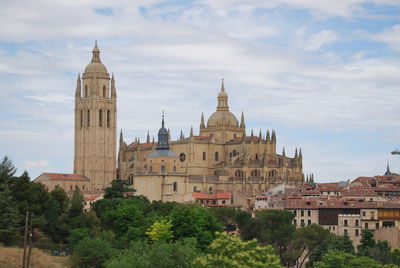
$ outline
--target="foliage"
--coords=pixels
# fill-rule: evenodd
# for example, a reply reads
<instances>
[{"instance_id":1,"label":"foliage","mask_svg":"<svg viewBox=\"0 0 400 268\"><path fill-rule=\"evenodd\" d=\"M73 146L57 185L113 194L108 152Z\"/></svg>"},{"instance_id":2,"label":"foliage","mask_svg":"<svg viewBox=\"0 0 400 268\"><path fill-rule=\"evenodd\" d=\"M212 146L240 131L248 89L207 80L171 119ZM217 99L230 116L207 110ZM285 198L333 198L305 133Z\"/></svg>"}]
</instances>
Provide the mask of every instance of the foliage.
<instances>
[{"instance_id":1,"label":"foliage","mask_svg":"<svg viewBox=\"0 0 400 268\"><path fill-rule=\"evenodd\" d=\"M128 187L129 185L128 181L126 180L116 179L111 182L111 186L106 188L105 189L105 193L104 197L105 199L114 198L124 198L126 195L126 193L133 192L137 191L133 189Z\"/></svg>"},{"instance_id":2,"label":"foliage","mask_svg":"<svg viewBox=\"0 0 400 268\"><path fill-rule=\"evenodd\" d=\"M219 233L217 237L209 247L209 254L197 258L195 262L199 267L208 268L220 267L221 268L255 268L262 267L277 268L281 267L279 259L275 254L273 247L268 245L263 247L259 246L257 240L243 241L240 238Z\"/></svg>"},{"instance_id":3,"label":"foliage","mask_svg":"<svg viewBox=\"0 0 400 268\"><path fill-rule=\"evenodd\" d=\"M353 244L349 236L340 236L333 234L329 234L328 238L322 242L312 250L309 256L309 260L307 264L307 267L312 267L313 263L321 260L323 255L330 250L336 250L341 251L347 253L353 254L355 253Z\"/></svg>"},{"instance_id":4,"label":"foliage","mask_svg":"<svg viewBox=\"0 0 400 268\"><path fill-rule=\"evenodd\" d=\"M5 156L2 161L0 165L0 184L7 184L9 179L15 175L17 169L15 167L12 161L6 156Z\"/></svg>"},{"instance_id":5,"label":"foliage","mask_svg":"<svg viewBox=\"0 0 400 268\"><path fill-rule=\"evenodd\" d=\"M90 232L89 228L79 228L71 230L71 231L68 237L68 243L71 248L75 248L79 243L80 242L86 238L90 237Z\"/></svg>"},{"instance_id":6,"label":"foliage","mask_svg":"<svg viewBox=\"0 0 400 268\"><path fill-rule=\"evenodd\" d=\"M7 186L7 185L0 186L0 231L0 244L5 244L3 245L9 246L13 245L19 240L18 229L17 231L18 223L18 211L14 208L14 204L11 199L12 198L11 193Z\"/></svg>"},{"instance_id":7,"label":"foliage","mask_svg":"<svg viewBox=\"0 0 400 268\"><path fill-rule=\"evenodd\" d=\"M152 241L164 241L168 242L169 241L173 238L172 225L171 221L167 221L165 218L161 220L153 223L153 224L150 229L146 234L149 236Z\"/></svg>"},{"instance_id":8,"label":"foliage","mask_svg":"<svg viewBox=\"0 0 400 268\"><path fill-rule=\"evenodd\" d=\"M80 216L83 212L84 204L84 200L83 196L80 191L78 187L76 186L71 198L69 211L68 212L68 217L70 218L74 218Z\"/></svg>"},{"instance_id":9,"label":"foliage","mask_svg":"<svg viewBox=\"0 0 400 268\"><path fill-rule=\"evenodd\" d=\"M110 259L116 252L111 246L109 242L99 239L94 239L89 237L80 241L76 246L71 257L72 267L87 268L92 268L90 267L99 268L105 267L105 262Z\"/></svg>"},{"instance_id":10,"label":"foliage","mask_svg":"<svg viewBox=\"0 0 400 268\"><path fill-rule=\"evenodd\" d=\"M390 247L388 242L386 241L377 241L374 247L370 249L369 253L371 258L372 258L384 264L388 264L392 263L393 259L392 255L390 251Z\"/></svg>"},{"instance_id":11,"label":"foliage","mask_svg":"<svg viewBox=\"0 0 400 268\"><path fill-rule=\"evenodd\" d=\"M172 228L175 240L179 240L188 237L192 237L196 239L197 245L200 249L205 250L215 237L215 232L222 230L222 226L218 222L214 215L208 210L198 205L177 205L172 211L170 217L173 226Z\"/></svg>"},{"instance_id":12,"label":"foliage","mask_svg":"<svg viewBox=\"0 0 400 268\"><path fill-rule=\"evenodd\" d=\"M131 233L135 233L134 237L138 238L144 235L145 230L143 224L144 218L143 213L138 206L134 205L122 205L113 210L111 210L105 213L105 222L110 229L119 237L125 235L128 231Z\"/></svg>"},{"instance_id":13,"label":"foliage","mask_svg":"<svg viewBox=\"0 0 400 268\"><path fill-rule=\"evenodd\" d=\"M151 268L155 267L170 268L189 268L193 267L193 260L200 254L193 240L184 240L178 242L166 243L162 241L158 241L152 244L150 244L145 241L141 241L133 242L128 250L126 250L121 253L108 262L106 266L108 268L128 268L132 267L139 268Z\"/></svg>"},{"instance_id":14,"label":"foliage","mask_svg":"<svg viewBox=\"0 0 400 268\"><path fill-rule=\"evenodd\" d=\"M371 258L364 256L357 256L352 254L339 251L335 250L330 250L323 256L321 261L314 263L314 268L367 268L365 267L372 268L380 268L381 264Z\"/></svg>"},{"instance_id":15,"label":"foliage","mask_svg":"<svg viewBox=\"0 0 400 268\"><path fill-rule=\"evenodd\" d=\"M358 253L361 255L366 256L370 256L370 250L375 247L375 241L373 238L373 234L371 231L367 230L362 230L360 243L362 243L357 247L358 249Z\"/></svg>"},{"instance_id":16,"label":"foliage","mask_svg":"<svg viewBox=\"0 0 400 268\"><path fill-rule=\"evenodd\" d=\"M231 207L211 207L210 210L222 225L224 226L236 224L236 215L237 213L235 208Z\"/></svg>"}]
</instances>

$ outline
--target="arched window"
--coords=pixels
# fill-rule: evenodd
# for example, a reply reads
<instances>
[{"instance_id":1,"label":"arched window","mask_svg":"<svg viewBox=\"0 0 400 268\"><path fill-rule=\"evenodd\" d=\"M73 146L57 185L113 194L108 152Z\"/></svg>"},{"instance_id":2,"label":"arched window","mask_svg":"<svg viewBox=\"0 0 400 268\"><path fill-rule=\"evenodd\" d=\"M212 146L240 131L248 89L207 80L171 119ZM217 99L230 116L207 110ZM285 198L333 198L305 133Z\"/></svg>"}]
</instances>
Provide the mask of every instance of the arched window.
<instances>
[{"instance_id":1,"label":"arched window","mask_svg":"<svg viewBox=\"0 0 400 268\"><path fill-rule=\"evenodd\" d=\"M203 152L203 160L206 160L206 152Z\"/></svg>"},{"instance_id":2,"label":"arched window","mask_svg":"<svg viewBox=\"0 0 400 268\"><path fill-rule=\"evenodd\" d=\"M90 127L90 110L87 110L87 127Z\"/></svg>"},{"instance_id":3,"label":"arched window","mask_svg":"<svg viewBox=\"0 0 400 268\"><path fill-rule=\"evenodd\" d=\"M83 110L80 110L80 127L83 127L83 120L84 122L83 117Z\"/></svg>"},{"instance_id":4,"label":"arched window","mask_svg":"<svg viewBox=\"0 0 400 268\"><path fill-rule=\"evenodd\" d=\"M209 187L208 191L210 192L208 193L212 193L213 189L212 187Z\"/></svg>"},{"instance_id":5,"label":"arched window","mask_svg":"<svg viewBox=\"0 0 400 268\"><path fill-rule=\"evenodd\" d=\"M274 178L275 176L276 178L276 171L274 170L270 170L272 171L268 172L268 177Z\"/></svg>"},{"instance_id":6,"label":"arched window","mask_svg":"<svg viewBox=\"0 0 400 268\"><path fill-rule=\"evenodd\" d=\"M101 128L103 124L102 123L103 120L102 119L103 115L102 117L102 111L100 108L99 113L99 125Z\"/></svg>"},{"instance_id":7,"label":"arched window","mask_svg":"<svg viewBox=\"0 0 400 268\"><path fill-rule=\"evenodd\" d=\"M166 169L164 165L162 165L161 168L161 172L165 172L165 168Z\"/></svg>"},{"instance_id":8,"label":"arched window","mask_svg":"<svg viewBox=\"0 0 400 268\"><path fill-rule=\"evenodd\" d=\"M107 118L106 117L107 123L107 127L110 127L110 110L107 110L107 114L106 116Z\"/></svg>"},{"instance_id":9,"label":"arched window","mask_svg":"<svg viewBox=\"0 0 400 268\"><path fill-rule=\"evenodd\" d=\"M86 84L85 86L85 97L89 97L88 92L88 88Z\"/></svg>"},{"instance_id":10,"label":"arched window","mask_svg":"<svg viewBox=\"0 0 400 268\"><path fill-rule=\"evenodd\" d=\"M235 177L238 178L243 178L243 171L239 170L236 170L235 173Z\"/></svg>"},{"instance_id":11,"label":"arched window","mask_svg":"<svg viewBox=\"0 0 400 268\"><path fill-rule=\"evenodd\" d=\"M196 186L193 187L193 192L199 192L198 187Z\"/></svg>"},{"instance_id":12,"label":"arched window","mask_svg":"<svg viewBox=\"0 0 400 268\"><path fill-rule=\"evenodd\" d=\"M256 170L252 170L251 173L251 177L260 177L260 171L255 169Z\"/></svg>"},{"instance_id":13,"label":"arched window","mask_svg":"<svg viewBox=\"0 0 400 268\"><path fill-rule=\"evenodd\" d=\"M219 156L218 152L215 152L215 161L219 161Z\"/></svg>"},{"instance_id":14,"label":"arched window","mask_svg":"<svg viewBox=\"0 0 400 268\"><path fill-rule=\"evenodd\" d=\"M258 154L255 154L255 160L258 160Z\"/></svg>"},{"instance_id":15,"label":"arched window","mask_svg":"<svg viewBox=\"0 0 400 268\"><path fill-rule=\"evenodd\" d=\"M178 191L178 184L179 183L175 182L173 184L173 191L176 192Z\"/></svg>"},{"instance_id":16,"label":"arched window","mask_svg":"<svg viewBox=\"0 0 400 268\"><path fill-rule=\"evenodd\" d=\"M236 156L237 154L236 150L233 150L233 156Z\"/></svg>"},{"instance_id":17,"label":"arched window","mask_svg":"<svg viewBox=\"0 0 400 268\"><path fill-rule=\"evenodd\" d=\"M103 96L104 98L108 97L107 94L106 90L106 86L103 85Z\"/></svg>"},{"instance_id":18,"label":"arched window","mask_svg":"<svg viewBox=\"0 0 400 268\"><path fill-rule=\"evenodd\" d=\"M133 185L133 174L130 174L128 177L128 183L129 185Z\"/></svg>"},{"instance_id":19,"label":"arched window","mask_svg":"<svg viewBox=\"0 0 400 268\"><path fill-rule=\"evenodd\" d=\"M176 172L176 166L173 166L173 172Z\"/></svg>"}]
</instances>

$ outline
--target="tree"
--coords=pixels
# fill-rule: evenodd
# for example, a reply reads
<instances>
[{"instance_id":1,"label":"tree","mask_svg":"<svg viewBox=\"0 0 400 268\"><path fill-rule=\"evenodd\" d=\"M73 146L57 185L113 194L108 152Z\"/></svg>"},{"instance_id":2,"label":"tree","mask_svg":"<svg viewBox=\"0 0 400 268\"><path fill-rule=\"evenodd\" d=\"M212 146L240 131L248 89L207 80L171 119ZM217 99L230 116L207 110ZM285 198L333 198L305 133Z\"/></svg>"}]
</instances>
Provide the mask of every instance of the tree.
<instances>
[{"instance_id":1,"label":"tree","mask_svg":"<svg viewBox=\"0 0 400 268\"><path fill-rule=\"evenodd\" d=\"M16 172L17 169L15 167L12 161L6 156L5 156L0 164L0 184L4 184L3 183L7 184L10 178L11 179L13 177Z\"/></svg>"},{"instance_id":2,"label":"tree","mask_svg":"<svg viewBox=\"0 0 400 268\"><path fill-rule=\"evenodd\" d=\"M109 242L99 239L94 239L89 237L80 241L76 246L71 257L72 267L83 268L90 268L92 267L96 268L100 268L105 267L105 262L109 260L116 252L111 246Z\"/></svg>"},{"instance_id":3,"label":"tree","mask_svg":"<svg viewBox=\"0 0 400 268\"><path fill-rule=\"evenodd\" d=\"M370 252L370 257L384 264L388 264L392 263L393 259L393 256L390 251L390 247L388 241L377 241L374 247L370 249L369 254Z\"/></svg>"},{"instance_id":4,"label":"tree","mask_svg":"<svg viewBox=\"0 0 400 268\"><path fill-rule=\"evenodd\" d=\"M9 246L13 245L17 242L19 238L18 231L18 212L15 208L14 202L12 202L11 192L8 188L8 186L4 184L0 184L0 239L0 243L5 244L3 245Z\"/></svg>"},{"instance_id":5,"label":"tree","mask_svg":"<svg viewBox=\"0 0 400 268\"><path fill-rule=\"evenodd\" d=\"M138 238L143 236L146 228L143 223L144 221L144 217L142 212L137 205L122 205L114 209L109 211L105 213L105 218L104 216L105 224L118 236L116 237L121 237L125 235L129 232L130 239Z\"/></svg>"},{"instance_id":6,"label":"tree","mask_svg":"<svg viewBox=\"0 0 400 268\"><path fill-rule=\"evenodd\" d=\"M379 268L381 267L380 263L376 261L371 258L364 256L358 256L351 254L339 251L334 250L330 250L323 256L321 261L314 263L314 268L372 268Z\"/></svg>"},{"instance_id":7,"label":"tree","mask_svg":"<svg viewBox=\"0 0 400 268\"><path fill-rule=\"evenodd\" d=\"M55 201L58 202L59 205L61 210L60 209L60 213L66 213L68 210L70 200L69 200L68 196L64 190L64 189L58 186L58 185L48 194L50 195L50 199Z\"/></svg>"},{"instance_id":8,"label":"tree","mask_svg":"<svg viewBox=\"0 0 400 268\"><path fill-rule=\"evenodd\" d=\"M172 225L171 221L167 221L165 218L161 220L153 223L153 224L150 229L146 234L149 236L152 241L163 241L167 242L171 240L173 238Z\"/></svg>"},{"instance_id":9,"label":"tree","mask_svg":"<svg viewBox=\"0 0 400 268\"><path fill-rule=\"evenodd\" d=\"M86 238L91 237L89 228L77 228L72 230L71 231L67 240L68 240L68 244L73 248L75 248L80 242Z\"/></svg>"},{"instance_id":10,"label":"tree","mask_svg":"<svg viewBox=\"0 0 400 268\"><path fill-rule=\"evenodd\" d=\"M177 205L172 211L170 217L173 226L172 228L175 240L179 240L188 237L192 237L196 239L197 244L200 249L205 250L215 237L215 231L222 231L222 226L218 222L214 215L208 210L198 205Z\"/></svg>"},{"instance_id":11,"label":"tree","mask_svg":"<svg viewBox=\"0 0 400 268\"><path fill-rule=\"evenodd\" d=\"M80 191L78 187L76 186L71 198L70 203L70 207L68 213L68 217L71 218L75 218L79 216L83 213L84 204L84 200L83 196Z\"/></svg>"},{"instance_id":12,"label":"tree","mask_svg":"<svg viewBox=\"0 0 400 268\"><path fill-rule=\"evenodd\" d=\"M116 179L111 182L111 187L109 187L105 188L105 193L104 197L105 199L114 198L124 198L128 192L133 192L137 191L133 189L128 187L129 185L128 181L126 180Z\"/></svg>"},{"instance_id":13,"label":"tree","mask_svg":"<svg viewBox=\"0 0 400 268\"><path fill-rule=\"evenodd\" d=\"M258 242L256 240L244 241L237 237L219 233L216 238L209 247L209 254L197 258L195 262L199 267L206 268L212 268L216 267L225 268L259 268L263 267L274 268L279 268L281 267L279 258L275 254L274 249L271 245L263 246L258 246Z\"/></svg>"},{"instance_id":14,"label":"tree","mask_svg":"<svg viewBox=\"0 0 400 268\"><path fill-rule=\"evenodd\" d=\"M323 242L329 238L330 232L324 228L316 224L312 224L305 227L296 230L294 234L294 239L293 244L294 248L298 255L293 259L297 261L297 267L302 267L305 261L313 250Z\"/></svg>"},{"instance_id":15,"label":"tree","mask_svg":"<svg viewBox=\"0 0 400 268\"><path fill-rule=\"evenodd\" d=\"M222 225L225 226L236 224L236 215L237 213L235 208L231 207L211 207L210 210Z\"/></svg>"},{"instance_id":16,"label":"tree","mask_svg":"<svg viewBox=\"0 0 400 268\"><path fill-rule=\"evenodd\" d=\"M370 253L371 249L375 247L375 241L373 238L373 234L371 231L367 230L362 230L361 236L360 245L358 245L358 251L359 255L368 256L370 256Z\"/></svg>"},{"instance_id":17,"label":"tree","mask_svg":"<svg viewBox=\"0 0 400 268\"><path fill-rule=\"evenodd\" d=\"M193 268L193 260L200 254L198 250L195 246L195 242L192 240L183 240L178 242L166 243L162 241L157 241L151 244L150 244L145 241L137 241L132 243L130 248L122 252L107 263L106 268L128 268L132 267L139 268L151 268L155 267L170 268Z\"/></svg>"}]
</instances>

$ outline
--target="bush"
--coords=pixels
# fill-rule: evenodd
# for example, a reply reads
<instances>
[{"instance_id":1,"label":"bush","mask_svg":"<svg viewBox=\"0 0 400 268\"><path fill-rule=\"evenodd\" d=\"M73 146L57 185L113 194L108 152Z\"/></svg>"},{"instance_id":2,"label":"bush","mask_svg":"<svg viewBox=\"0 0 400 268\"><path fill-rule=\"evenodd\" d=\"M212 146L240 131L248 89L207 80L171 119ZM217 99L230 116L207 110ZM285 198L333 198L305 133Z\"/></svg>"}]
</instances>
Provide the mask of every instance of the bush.
<instances>
[{"instance_id":1,"label":"bush","mask_svg":"<svg viewBox=\"0 0 400 268\"><path fill-rule=\"evenodd\" d=\"M79 242L75 248L72 257L71 256L72 267L87 268L100 268L105 267L105 262L109 260L115 254L115 250L111 246L110 242L99 239L85 238Z\"/></svg>"}]
</instances>

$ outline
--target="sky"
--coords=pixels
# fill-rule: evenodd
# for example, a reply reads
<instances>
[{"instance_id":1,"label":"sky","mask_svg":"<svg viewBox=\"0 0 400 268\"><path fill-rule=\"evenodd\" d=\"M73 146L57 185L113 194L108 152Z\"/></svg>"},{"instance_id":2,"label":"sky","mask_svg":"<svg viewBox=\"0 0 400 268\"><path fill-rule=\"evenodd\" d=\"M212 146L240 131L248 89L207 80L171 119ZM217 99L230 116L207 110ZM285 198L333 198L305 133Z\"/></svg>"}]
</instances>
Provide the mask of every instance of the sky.
<instances>
[{"instance_id":1,"label":"sky","mask_svg":"<svg viewBox=\"0 0 400 268\"><path fill-rule=\"evenodd\" d=\"M302 149L304 174L313 173L317 182L352 180L360 176L383 175L388 161L392 172L400 173L400 155L389 154L400 146L400 0L341 0L331 1L309 0L200 0L196 1L120 0L116 1L82 0L55 1L47 0L1 0L0 6L0 156L8 155L21 173L25 170L34 178L44 172L71 173L73 168L73 119L76 78L90 61L94 41L98 40L102 60L109 72L115 75L118 99L118 133L122 128L126 142L132 142L137 137L144 141L148 131L154 137L160 126L161 112L165 109L166 123L174 140L178 138L181 130L188 136L191 125L198 134L201 112L207 118L215 111L217 94L223 77L231 111L239 118L243 110L246 120L247 134L275 130L277 134L277 152L281 153L284 146L287 156L293 156L296 147Z\"/></svg>"}]
</instances>

